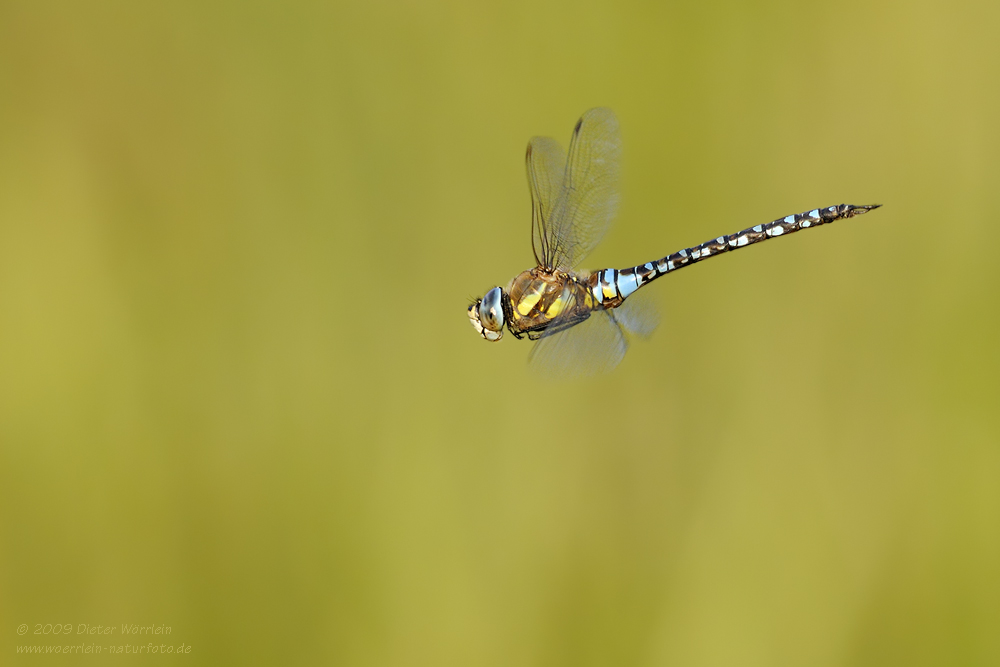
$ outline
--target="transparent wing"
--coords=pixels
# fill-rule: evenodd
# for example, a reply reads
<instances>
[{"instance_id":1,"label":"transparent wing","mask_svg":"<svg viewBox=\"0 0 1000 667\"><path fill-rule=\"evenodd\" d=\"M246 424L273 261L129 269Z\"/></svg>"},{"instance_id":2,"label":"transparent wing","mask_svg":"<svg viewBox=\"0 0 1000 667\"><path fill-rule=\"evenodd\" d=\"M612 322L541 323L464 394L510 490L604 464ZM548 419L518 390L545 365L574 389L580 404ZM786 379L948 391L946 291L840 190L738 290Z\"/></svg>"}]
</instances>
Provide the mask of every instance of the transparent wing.
<instances>
[{"instance_id":1,"label":"transparent wing","mask_svg":"<svg viewBox=\"0 0 1000 667\"><path fill-rule=\"evenodd\" d=\"M582 116L575 127L570 146L561 188L550 217L546 222L545 242L547 251L542 258L546 268L572 269L597 245L606 232L617 213L619 198L619 167L621 148L618 122L613 112L606 108L596 108L588 111Z\"/></svg>"},{"instance_id":2,"label":"transparent wing","mask_svg":"<svg viewBox=\"0 0 1000 667\"><path fill-rule=\"evenodd\" d=\"M631 295L617 308L613 310L614 317L628 333L644 338L648 338L661 322L660 314L653 297L654 292L641 289Z\"/></svg>"},{"instance_id":3,"label":"transparent wing","mask_svg":"<svg viewBox=\"0 0 1000 667\"><path fill-rule=\"evenodd\" d=\"M595 375L613 370L623 359L628 346L622 327L611 315L611 311L596 311L581 323L539 340L534 345L529 356L529 362L534 369L547 376L555 378L568 378Z\"/></svg>"},{"instance_id":4,"label":"transparent wing","mask_svg":"<svg viewBox=\"0 0 1000 667\"><path fill-rule=\"evenodd\" d=\"M548 137L534 137L529 142L526 154L526 162L527 174L532 203L532 246L536 262L541 267L549 251L550 227L552 210L561 190L567 159L565 151L557 141Z\"/></svg>"},{"instance_id":5,"label":"transparent wing","mask_svg":"<svg viewBox=\"0 0 1000 667\"><path fill-rule=\"evenodd\" d=\"M632 295L617 309L595 311L584 321L568 328L559 330L560 320L555 320L549 327L559 332L540 338L535 344L529 356L529 363L542 374L556 378L568 378L595 375L611 371L621 362L628 348L628 334L645 338L650 336L660 322L660 317L652 297L640 291Z\"/></svg>"}]
</instances>

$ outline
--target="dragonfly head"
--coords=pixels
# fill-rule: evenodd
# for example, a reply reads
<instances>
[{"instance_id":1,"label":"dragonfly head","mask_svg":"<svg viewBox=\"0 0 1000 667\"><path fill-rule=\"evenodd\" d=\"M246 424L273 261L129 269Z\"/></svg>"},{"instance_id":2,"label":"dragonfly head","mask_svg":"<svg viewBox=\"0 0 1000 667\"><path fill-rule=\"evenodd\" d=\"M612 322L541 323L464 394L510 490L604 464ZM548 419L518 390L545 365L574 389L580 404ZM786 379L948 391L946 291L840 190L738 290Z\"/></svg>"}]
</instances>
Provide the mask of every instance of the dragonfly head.
<instances>
[{"instance_id":1,"label":"dragonfly head","mask_svg":"<svg viewBox=\"0 0 1000 667\"><path fill-rule=\"evenodd\" d=\"M506 296L500 287L494 287L481 299L477 300L469 306L468 312L471 323L480 335L485 339L492 342L497 341L502 337L505 321L504 300Z\"/></svg>"}]
</instances>

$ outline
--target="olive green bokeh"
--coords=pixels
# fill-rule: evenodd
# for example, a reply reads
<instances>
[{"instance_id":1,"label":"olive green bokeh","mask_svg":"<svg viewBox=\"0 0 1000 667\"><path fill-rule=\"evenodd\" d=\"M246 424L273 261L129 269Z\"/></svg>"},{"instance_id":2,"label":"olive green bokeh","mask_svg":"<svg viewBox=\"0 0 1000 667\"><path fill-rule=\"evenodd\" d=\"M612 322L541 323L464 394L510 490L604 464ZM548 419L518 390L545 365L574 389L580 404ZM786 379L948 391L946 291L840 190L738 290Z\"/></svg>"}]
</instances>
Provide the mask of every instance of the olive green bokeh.
<instances>
[{"instance_id":1,"label":"olive green bokeh","mask_svg":"<svg viewBox=\"0 0 1000 667\"><path fill-rule=\"evenodd\" d=\"M17 657L16 645L64 641L14 632L19 624L168 624L190 665L329 664L357 666L806 665L987 665L1000 663L1000 376L996 186L1000 179L1000 6L995 2L644 2L55 3L5 1L0 6L0 646L3 664L102 662L106 657ZM542 381L527 368L528 342L484 343L467 323L467 301L529 266L531 255L523 151L530 135L550 134L565 142L578 115L598 104L616 109L624 136L623 205L617 224L587 266L626 266L791 213L843 202L885 204L878 212L694 266L650 286L664 323L609 376L567 384Z\"/></svg>"}]
</instances>

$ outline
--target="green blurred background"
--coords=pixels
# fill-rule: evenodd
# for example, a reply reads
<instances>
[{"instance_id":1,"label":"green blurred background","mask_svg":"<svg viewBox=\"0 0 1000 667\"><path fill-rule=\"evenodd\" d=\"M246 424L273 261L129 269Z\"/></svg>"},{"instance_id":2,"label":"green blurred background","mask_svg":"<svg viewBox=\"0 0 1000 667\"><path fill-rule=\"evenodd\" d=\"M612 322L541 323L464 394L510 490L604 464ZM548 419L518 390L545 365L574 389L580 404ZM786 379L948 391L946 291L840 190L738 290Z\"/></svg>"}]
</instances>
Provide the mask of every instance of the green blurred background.
<instances>
[{"instance_id":1,"label":"green blurred background","mask_svg":"<svg viewBox=\"0 0 1000 667\"><path fill-rule=\"evenodd\" d=\"M996 185L1000 176L1000 5L992 1L676 3L620 2L4 2L0 4L0 645L0 664L106 663L110 656L21 656L18 644L90 644L96 637L34 636L37 623L170 625L172 642L192 645L186 665L323 664L359 666L800 665L1000 665L1000 382ZM843 202L886 204L877 213L734 254L657 282L651 289L665 321L611 376L553 385L529 371L527 342L483 343L467 323L467 301L531 265L529 202L522 155L529 136L546 133L566 142L579 114L597 104L617 110L624 139L623 207L615 227L586 266L630 265L791 213Z\"/></svg>"}]
</instances>

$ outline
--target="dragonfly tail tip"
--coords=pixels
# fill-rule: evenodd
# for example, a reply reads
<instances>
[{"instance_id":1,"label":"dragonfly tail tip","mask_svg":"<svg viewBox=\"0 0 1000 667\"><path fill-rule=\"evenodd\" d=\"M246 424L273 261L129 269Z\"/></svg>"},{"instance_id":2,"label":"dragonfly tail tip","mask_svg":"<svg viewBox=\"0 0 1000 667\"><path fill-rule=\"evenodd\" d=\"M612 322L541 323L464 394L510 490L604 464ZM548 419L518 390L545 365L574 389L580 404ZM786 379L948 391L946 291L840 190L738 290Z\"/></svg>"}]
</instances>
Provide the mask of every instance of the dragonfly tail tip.
<instances>
[{"instance_id":1,"label":"dragonfly tail tip","mask_svg":"<svg viewBox=\"0 0 1000 667\"><path fill-rule=\"evenodd\" d=\"M848 205L849 217L852 217L864 214L870 211L880 208L883 204L874 204L870 205Z\"/></svg>"}]
</instances>

